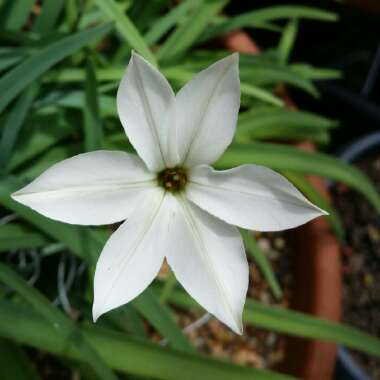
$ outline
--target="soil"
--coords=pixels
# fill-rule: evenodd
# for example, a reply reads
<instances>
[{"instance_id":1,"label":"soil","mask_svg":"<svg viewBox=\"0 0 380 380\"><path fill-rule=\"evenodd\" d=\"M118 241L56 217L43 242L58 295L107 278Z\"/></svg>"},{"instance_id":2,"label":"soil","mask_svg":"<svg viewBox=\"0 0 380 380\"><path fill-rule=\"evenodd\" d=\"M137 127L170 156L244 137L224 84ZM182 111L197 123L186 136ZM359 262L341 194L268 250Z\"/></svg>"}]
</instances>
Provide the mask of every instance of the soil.
<instances>
[{"instance_id":1,"label":"soil","mask_svg":"<svg viewBox=\"0 0 380 380\"><path fill-rule=\"evenodd\" d=\"M344 322L361 329L380 339L380 217L378 213L361 195L340 184L333 189L334 202L340 214L345 227L347 244L343 250L344 272L343 306L344 314ZM360 159L356 165L370 177L380 192L380 154L372 154ZM368 375L375 380L380 380L380 360L364 354L352 352L353 356Z\"/></svg>"},{"instance_id":2,"label":"soil","mask_svg":"<svg viewBox=\"0 0 380 380\"><path fill-rule=\"evenodd\" d=\"M277 367L284 358L285 350L285 337L273 332L250 326L245 326L245 330L242 336L237 335L215 318L210 319L186 334L194 346L200 351L215 357L226 359L237 363L264 369L272 369ZM255 264L250 258L249 252L247 252L250 268L250 280L248 292L248 297L266 304L288 307L290 296L291 283L292 279L287 252L288 248L282 233L271 233L267 234L257 235L258 243L261 249L267 256L277 277L283 292L283 297L280 301L274 297L265 279ZM194 322L199 321L204 314L178 310L177 315L179 319L179 324L184 328L191 326ZM154 334L153 339L159 341L161 337Z\"/></svg>"}]
</instances>

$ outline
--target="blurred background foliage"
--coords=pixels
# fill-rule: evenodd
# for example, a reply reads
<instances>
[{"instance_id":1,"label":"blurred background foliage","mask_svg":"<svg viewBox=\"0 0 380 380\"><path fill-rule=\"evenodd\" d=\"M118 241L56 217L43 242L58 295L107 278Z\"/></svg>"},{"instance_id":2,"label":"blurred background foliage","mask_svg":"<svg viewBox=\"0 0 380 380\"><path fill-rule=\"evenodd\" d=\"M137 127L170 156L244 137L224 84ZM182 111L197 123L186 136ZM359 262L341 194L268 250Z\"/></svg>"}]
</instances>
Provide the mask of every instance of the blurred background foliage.
<instances>
[{"instance_id":1,"label":"blurred background foliage","mask_svg":"<svg viewBox=\"0 0 380 380\"><path fill-rule=\"evenodd\" d=\"M317 81L339 78L341 72L289 60L304 20L314 20L315 24L336 22L337 16L333 13L300 5L278 5L242 11L226 0L186 0L179 2L167 0L61 0L47 1L25 0L2 0L0 6L0 248L0 377L6 379L39 379L26 346L53 354L66 367L76 369L83 379L151 378L164 379L285 379L290 377L273 372L244 367L225 361L220 361L198 354L176 322L175 308L194 309L199 308L171 277L159 279L135 301L106 315L95 325L91 322L92 279L95 263L104 243L112 231L109 227L86 228L63 224L47 219L12 201L8 194L24 185L54 163L78 153L99 149L132 150L121 127L116 113L115 92L133 49L158 66L176 90L189 80L197 72L228 53L222 45L224 34L243 28L254 34L271 31L273 44L259 55L240 54L242 104L235 140L217 164L220 169L249 162L265 165L285 174L312 201L330 212L329 220L340 239L344 239L344 230L336 212L305 179L305 174L314 174L345 183L360 192L380 211L380 197L373 185L360 171L323 152L329 145L331 133L338 125L337 121L309 111L288 109L275 90L281 84L318 99ZM248 299L244 314L245 324L293 335L336 342L380 357L380 341L357 329ZM242 231L247 248L277 298L283 293L268 261L250 233ZM310 140L320 148L318 153L302 152L288 142ZM148 332L157 331L164 339L161 345L151 342Z\"/></svg>"}]
</instances>

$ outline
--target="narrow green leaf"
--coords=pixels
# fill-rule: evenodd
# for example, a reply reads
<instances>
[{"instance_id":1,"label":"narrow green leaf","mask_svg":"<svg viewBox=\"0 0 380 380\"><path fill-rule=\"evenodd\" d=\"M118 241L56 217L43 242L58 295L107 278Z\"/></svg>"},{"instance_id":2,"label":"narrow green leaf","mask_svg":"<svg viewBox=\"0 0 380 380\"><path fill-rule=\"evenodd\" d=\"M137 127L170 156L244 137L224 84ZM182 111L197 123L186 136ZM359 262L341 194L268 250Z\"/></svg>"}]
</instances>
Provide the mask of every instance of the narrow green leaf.
<instances>
[{"instance_id":1,"label":"narrow green leaf","mask_svg":"<svg viewBox=\"0 0 380 380\"><path fill-rule=\"evenodd\" d=\"M242 82L250 83L259 86L275 86L281 83L293 86L302 89L314 97L318 97L318 92L314 84L310 80L305 78L294 72L287 67L276 64L266 63L267 64L259 63L249 65L242 65L240 71L240 75Z\"/></svg>"},{"instance_id":2,"label":"narrow green leaf","mask_svg":"<svg viewBox=\"0 0 380 380\"><path fill-rule=\"evenodd\" d=\"M160 303L165 304L167 301L169 297L172 290L176 287L177 281L177 280L173 272L171 271L170 271L167 278L166 277L165 283L160 294L159 299Z\"/></svg>"},{"instance_id":3,"label":"narrow green leaf","mask_svg":"<svg viewBox=\"0 0 380 380\"><path fill-rule=\"evenodd\" d=\"M52 31L56 26L57 21L61 11L65 2L64 0L56 0L52 1L43 1L42 6L40 13L37 18L32 28L33 31L39 34L44 35Z\"/></svg>"},{"instance_id":4,"label":"narrow green leaf","mask_svg":"<svg viewBox=\"0 0 380 380\"><path fill-rule=\"evenodd\" d=\"M83 110L84 114L84 120L83 124L84 128L84 142L86 151L91 151L101 149L103 145L103 131L99 111L98 89L94 63L92 59L89 58L86 66L86 78L84 87L85 91L85 106Z\"/></svg>"},{"instance_id":5,"label":"narrow green leaf","mask_svg":"<svg viewBox=\"0 0 380 380\"><path fill-rule=\"evenodd\" d=\"M328 130L337 126L337 122L309 112L301 111L295 111L284 108L272 107L255 107L250 110L240 114L236 133L235 137L236 141L248 141L252 139L270 140L277 139L282 141L287 140L295 140L305 138L321 143L325 143L329 141Z\"/></svg>"},{"instance_id":6,"label":"narrow green leaf","mask_svg":"<svg viewBox=\"0 0 380 380\"><path fill-rule=\"evenodd\" d=\"M148 47L140 33L128 16L122 12L115 0L94 0L97 5L111 20L115 21L118 29L121 34L126 40L134 49L148 60L152 65L157 65L155 57Z\"/></svg>"},{"instance_id":7,"label":"narrow green leaf","mask_svg":"<svg viewBox=\"0 0 380 380\"><path fill-rule=\"evenodd\" d=\"M0 339L0 364L2 380L39 380L40 378L37 373L33 365L22 349L12 342L4 339Z\"/></svg>"},{"instance_id":8,"label":"narrow green leaf","mask_svg":"<svg viewBox=\"0 0 380 380\"><path fill-rule=\"evenodd\" d=\"M282 33L280 41L278 47L278 51L280 63L286 64L287 63L297 37L299 24L298 23L298 19L292 18L287 24Z\"/></svg>"},{"instance_id":9,"label":"narrow green leaf","mask_svg":"<svg viewBox=\"0 0 380 380\"><path fill-rule=\"evenodd\" d=\"M342 73L338 70L322 68L317 68L312 66L308 64L302 64L298 63L296 64L292 64L288 66L290 70L302 77L309 80L329 80L338 79L342 78Z\"/></svg>"},{"instance_id":10,"label":"narrow green leaf","mask_svg":"<svg viewBox=\"0 0 380 380\"><path fill-rule=\"evenodd\" d=\"M0 13L0 23L3 29L8 30L19 30L25 24L35 2L35 0L13 0L11 1L6 1L2 6Z\"/></svg>"},{"instance_id":11,"label":"narrow green leaf","mask_svg":"<svg viewBox=\"0 0 380 380\"><path fill-rule=\"evenodd\" d=\"M0 79L0 112L23 90L31 83L51 67L58 62L70 55L74 52L92 42L102 37L111 30L111 24L106 24L86 30L64 38L58 41L52 43L25 60L20 64L10 71Z\"/></svg>"},{"instance_id":12,"label":"narrow green leaf","mask_svg":"<svg viewBox=\"0 0 380 380\"><path fill-rule=\"evenodd\" d=\"M333 228L337 236L343 241L345 236L344 228L341 220L336 210L331 205L311 183L306 179L304 175L287 171L281 173L290 180L310 201L330 214L326 216L328 220Z\"/></svg>"},{"instance_id":13,"label":"narrow green leaf","mask_svg":"<svg viewBox=\"0 0 380 380\"><path fill-rule=\"evenodd\" d=\"M226 4L226 0L208 0L201 3L189 16L185 22L184 22L176 28L161 47L157 54L158 60L169 62L185 53L197 40L206 28L210 21Z\"/></svg>"},{"instance_id":14,"label":"narrow green leaf","mask_svg":"<svg viewBox=\"0 0 380 380\"><path fill-rule=\"evenodd\" d=\"M14 223L8 223L0 226L0 252L8 252L11 250L29 248L27 249L38 248L47 245L49 242L45 235L32 230L28 228L22 224Z\"/></svg>"},{"instance_id":15,"label":"narrow green leaf","mask_svg":"<svg viewBox=\"0 0 380 380\"><path fill-rule=\"evenodd\" d=\"M380 358L380 340L368 334L350 326L333 322L312 316L307 314L286 309L280 307L267 305L248 299L247 298L243 315L244 322L252 326L279 332L289 335L299 336L317 340L335 342L346 346L375 356ZM181 290L177 290L171 293L170 300L174 304L181 307L188 308L199 309L200 307L194 300Z\"/></svg>"},{"instance_id":16,"label":"narrow green leaf","mask_svg":"<svg viewBox=\"0 0 380 380\"><path fill-rule=\"evenodd\" d=\"M162 380L192 380L196 379L219 380L288 380L295 379L289 376L268 371L244 367L224 361L209 358L193 353L189 353L163 347L153 343L108 330L94 327L82 327L81 331L86 339L90 342L104 361L112 368L122 373L135 374ZM85 359L77 346L57 333L52 326L48 324L37 315L24 307L4 301L0 302L0 335L21 343L64 357L81 361ZM17 328L10 328L10 326L17 326Z\"/></svg>"},{"instance_id":17,"label":"narrow green leaf","mask_svg":"<svg viewBox=\"0 0 380 380\"><path fill-rule=\"evenodd\" d=\"M267 22L280 19L293 18L298 18L311 19L330 22L338 19L337 14L323 10L304 6L292 5L278 5L255 10L237 15L215 26L208 29L203 36L202 40L206 40L225 33L241 28L250 27L254 27L257 22Z\"/></svg>"},{"instance_id":18,"label":"narrow green leaf","mask_svg":"<svg viewBox=\"0 0 380 380\"><path fill-rule=\"evenodd\" d=\"M24 121L28 114L29 109L37 92L37 86L31 85L26 91L18 100L15 105L10 111L8 116L4 124L1 138L0 143L0 167L5 168L8 163L15 145L17 139L23 125Z\"/></svg>"},{"instance_id":19,"label":"narrow green leaf","mask_svg":"<svg viewBox=\"0 0 380 380\"><path fill-rule=\"evenodd\" d=\"M5 70L12 66L13 66L19 62L26 57L29 51L29 49L11 47L13 48L2 48L0 52L0 70Z\"/></svg>"},{"instance_id":20,"label":"narrow green leaf","mask_svg":"<svg viewBox=\"0 0 380 380\"><path fill-rule=\"evenodd\" d=\"M270 287L273 293L276 298L282 298L282 292L281 288L273 271L270 262L266 256L261 250L257 244L255 239L251 232L243 230L240 230L246 248L251 255L260 270L264 276Z\"/></svg>"},{"instance_id":21,"label":"narrow green leaf","mask_svg":"<svg viewBox=\"0 0 380 380\"><path fill-rule=\"evenodd\" d=\"M121 308L111 311L105 316L106 321L111 321L117 328L130 334L134 336L143 337L147 337L147 336L142 319L138 313L132 305L133 304L128 303Z\"/></svg>"},{"instance_id":22,"label":"narrow green leaf","mask_svg":"<svg viewBox=\"0 0 380 380\"><path fill-rule=\"evenodd\" d=\"M362 193L373 205L376 209L380 211L380 197L378 192L370 180L359 170L354 167L326 154L320 153L309 153L295 148L282 145L256 142L242 145L232 145L217 163L217 167L232 167L247 163L253 163L270 167L276 170L292 171L310 174L314 174L334 179L347 184Z\"/></svg>"},{"instance_id":23,"label":"narrow green leaf","mask_svg":"<svg viewBox=\"0 0 380 380\"><path fill-rule=\"evenodd\" d=\"M0 280L13 289L29 303L46 320L61 339L76 345L81 352L86 363L91 366L99 379L104 380L117 380L117 378L110 369L103 361L96 351L83 335L80 329L67 317L61 312L53 306L49 300L45 298L42 294L32 287L22 278L5 265L0 263Z\"/></svg>"},{"instance_id":24,"label":"narrow green leaf","mask_svg":"<svg viewBox=\"0 0 380 380\"><path fill-rule=\"evenodd\" d=\"M134 307L170 342L172 347L184 351L193 352L194 349L183 333L178 327L174 319L170 310L160 303L154 293L153 294L149 288L137 298L133 302Z\"/></svg>"},{"instance_id":25,"label":"narrow green leaf","mask_svg":"<svg viewBox=\"0 0 380 380\"><path fill-rule=\"evenodd\" d=\"M150 45L154 44L162 38L170 29L181 21L181 19L187 15L187 13L196 7L200 4L201 0L185 0L174 7L167 13L161 17L153 24L149 30L144 36L145 41Z\"/></svg>"},{"instance_id":26,"label":"narrow green leaf","mask_svg":"<svg viewBox=\"0 0 380 380\"><path fill-rule=\"evenodd\" d=\"M259 87L245 83L241 83L241 90L242 94L246 95L269 104L272 104L280 107L284 105L283 101L281 99L274 95L269 91L263 89Z\"/></svg>"}]
</instances>

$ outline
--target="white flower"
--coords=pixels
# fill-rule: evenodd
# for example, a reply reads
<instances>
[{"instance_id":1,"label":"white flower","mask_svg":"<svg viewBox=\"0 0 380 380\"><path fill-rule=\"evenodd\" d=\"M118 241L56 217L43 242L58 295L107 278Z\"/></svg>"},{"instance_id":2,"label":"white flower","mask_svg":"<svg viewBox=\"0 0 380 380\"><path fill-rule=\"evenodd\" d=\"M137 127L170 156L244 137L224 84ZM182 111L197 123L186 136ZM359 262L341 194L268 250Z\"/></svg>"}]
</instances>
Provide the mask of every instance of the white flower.
<instances>
[{"instance_id":1,"label":"white flower","mask_svg":"<svg viewBox=\"0 0 380 380\"><path fill-rule=\"evenodd\" d=\"M72 224L99 225L125 221L112 235L106 244L97 263L94 284L93 316L95 321L102 314L128 302L138 295L153 281L165 257L181 284L202 306L236 332L242 333L242 314L248 283L248 267L241 237L236 226L252 230L263 231L283 230L297 226L325 213L306 199L296 188L280 175L270 169L255 165L245 165L225 171L216 171L208 165L219 158L233 138L240 102L240 90L237 53L222 59L200 73L175 95L169 84L160 72L134 52L118 90L117 105L120 119L127 135L140 157L122 152L101 150L77 155L52 166L30 184L12 195L14 199L50 218Z\"/></svg>"}]
</instances>

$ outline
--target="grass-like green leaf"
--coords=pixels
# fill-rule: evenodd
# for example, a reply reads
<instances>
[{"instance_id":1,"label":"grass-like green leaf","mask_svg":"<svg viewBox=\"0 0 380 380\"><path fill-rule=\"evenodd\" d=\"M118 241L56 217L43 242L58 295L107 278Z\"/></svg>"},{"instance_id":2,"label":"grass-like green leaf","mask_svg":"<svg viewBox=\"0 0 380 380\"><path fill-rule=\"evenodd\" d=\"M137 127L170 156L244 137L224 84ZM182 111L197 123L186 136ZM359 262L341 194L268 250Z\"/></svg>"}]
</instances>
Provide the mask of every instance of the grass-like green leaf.
<instances>
[{"instance_id":1,"label":"grass-like green leaf","mask_svg":"<svg viewBox=\"0 0 380 380\"><path fill-rule=\"evenodd\" d=\"M334 230L337 236L343 241L345 236L344 228L341 220L337 212L319 191L306 179L304 175L297 173L286 171L281 173L290 180L311 202L315 204L319 207L328 212L327 218Z\"/></svg>"},{"instance_id":2,"label":"grass-like green leaf","mask_svg":"<svg viewBox=\"0 0 380 380\"><path fill-rule=\"evenodd\" d=\"M149 288L146 291L133 301L134 307L170 342L172 347L181 350L189 352L194 352L195 350L183 333L178 327L174 319L170 310L166 306L161 304L158 300L158 298Z\"/></svg>"},{"instance_id":3,"label":"grass-like green leaf","mask_svg":"<svg viewBox=\"0 0 380 380\"><path fill-rule=\"evenodd\" d=\"M256 106L247 112L241 113L239 117L238 126L235 137L236 141L248 141L252 139L265 140L272 140L277 139L281 141L290 140L308 139L320 143L325 143L329 141L329 130L337 126L337 122L333 120L308 112L302 111L295 111L284 108L272 107L260 107Z\"/></svg>"},{"instance_id":4,"label":"grass-like green leaf","mask_svg":"<svg viewBox=\"0 0 380 380\"><path fill-rule=\"evenodd\" d=\"M73 53L79 49L100 38L105 36L113 27L109 24L98 26L72 35L51 43L19 64L0 79L0 112L24 89L55 64Z\"/></svg>"},{"instance_id":5,"label":"grass-like green leaf","mask_svg":"<svg viewBox=\"0 0 380 380\"><path fill-rule=\"evenodd\" d=\"M86 151L91 151L101 149L103 145L103 134L102 123L100 118L99 105L98 88L95 70L95 65L92 59L88 58L86 69L86 78L84 87L85 91L85 106L83 110L84 116L84 120L83 124L84 128L84 143Z\"/></svg>"},{"instance_id":6,"label":"grass-like green leaf","mask_svg":"<svg viewBox=\"0 0 380 380\"><path fill-rule=\"evenodd\" d=\"M37 93L37 86L31 85L26 91L18 100L12 110L11 109L3 127L0 143L0 167L5 168L8 163L15 145L17 139L34 98Z\"/></svg>"},{"instance_id":7,"label":"grass-like green leaf","mask_svg":"<svg viewBox=\"0 0 380 380\"><path fill-rule=\"evenodd\" d=\"M254 237L250 231L241 230L241 232L246 249L250 254L260 270L264 276L270 287L275 297L280 298L282 297L282 292L281 288L273 271L270 263L268 259L258 246Z\"/></svg>"},{"instance_id":8,"label":"grass-like green leaf","mask_svg":"<svg viewBox=\"0 0 380 380\"><path fill-rule=\"evenodd\" d=\"M158 59L163 62L169 62L179 58L183 54L194 44L207 27L211 20L226 4L226 0L206 0L208 1L201 2L199 6L191 13L183 23L178 26L166 40L160 48L157 54Z\"/></svg>"},{"instance_id":9,"label":"grass-like green leaf","mask_svg":"<svg viewBox=\"0 0 380 380\"><path fill-rule=\"evenodd\" d=\"M160 40L171 28L179 23L183 17L187 16L187 13L196 7L201 3L201 0L186 0L171 9L171 10L161 17L157 19L144 36L144 38L149 45L153 44Z\"/></svg>"},{"instance_id":10,"label":"grass-like green leaf","mask_svg":"<svg viewBox=\"0 0 380 380\"><path fill-rule=\"evenodd\" d=\"M246 83L241 83L241 92L245 95L261 101L268 104L272 104L276 106L281 107L284 105L283 101L278 97L273 94L269 91L253 85Z\"/></svg>"},{"instance_id":11,"label":"grass-like green leaf","mask_svg":"<svg viewBox=\"0 0 380 380\"><path fill-rule=\"evenodd\" d=\"M14 223L9 223L1 226L0 231L0 252L9 252L10 250L21 249L29 249L42 247L46 245L49 241L46 236L38 232L32 230L26 226L22 224Z\"/></svg>"},{"instance_id":12,"label":"grass-like green leaf","mask_svg":"<svg viewBox=\"0 0 380 380\"><path fill-rule=\"evenodd\" d=\"M312 66L308 64L300 63L295 63L288 66L291 71L299 76L309 80L329 80L338 79L342 78L342 74L339 70L322 68L317 68Z\"/></svg>"},{"instance_id":13,"label":"grass-like green leaf","mask_svg":"<svg viewBox=\"0 0 380 380\"><path fill-rule=\"evenodd\" d=\"M111 369L105 364L92 345L82 333L75 323L53 306L49 300L45 298L42 294L32 287L21 277L5 265L0 263L0 281L8 286L18 293L27 302L34 308L53 329L58 336L65 341L76 345L82 354L85 362L93 369L99 379L104 380L117 380Z\"/></svg>"},{"instance_id":14,"label":"grass-like green leaf","mask_svg":"<svg viewBox=\"0 0 380 380\"><path fill-rule=\"evenodd\" d=\"M101 358L112 368L120 372L139 375L162 380L192 380L196 379L219 380L290 380L295 378L289 376L268 371L244 367L224 361L204 357L198 354L184 352L159 346L159 345L112 331L95 327L82 327L81 332L96 350ZM48 324L36 314L20 305L15 305L9 302L4 301L0 302L0 335L21 343L67 358L81 361L85 360L78 346L57 333L52 325ZM17 329L9 329L10 325L16 325Z\"/></svg>"},{"instance_id":15,"label":"grass-like green leaf","mask_svg":"<svg viewBox=\"0 0 380 380\"><path fill-rule=\"evenodd\" d=\"M291 147L275 144L257 142L243 145L232 145L217 163L216 167L232 167L247 163L253 163L270 167L275 170L286 171L291 171L317 175L333 179L347 184L362 193L373 205L376 209L380 211L380 197L378 192L368 177L359 170L352 166L344 163L338 159L322 153L310 153Z\"/></svg>"},{"instance_id":16,"label":"grass-like green leaf","mask_svg":"<svg viewBox=\"0 0 380 380\"><path fill-rule=\"evenodd\" d=\"M25 24L35 2L35 0L14 0L10 1L2 2L0 12L0 24L2 25L2 29L9 30L18 30Z\"/></svg>"},{"instance_id":17,"label":"grass-like green leaf","mask_svg":"<svg viewBox=\"0 0 380 380\"><path fill-rule=\"evenodd\" d=\"M127 15L123 13L119 6L115 0L95 0L95 2L100 9L112 20L116 22L116 25L120 33L131 46L133 48L150 62L154 65L156 65L156 61L155 57L144 40L140 33L136 27Z\"/></svg>"},{"instance_id":18,"label":"grass-like green leaf","mask_svg":"<svg viewBox=\"0 0 380 380\"><path fill-rule=\"evenodd\" d=\"M280 307L267 305L247 299L243 316L244 322L255 327L259 327L291 335L305 337L318 340L334 342L350 347L375 356L380 357L380 340L368 334L350 326L333 322L312 316L307 314L286 309ZM194 300L181 290L171 292L170 299L172 303L181 307L199 309L200 307Z\"/></svg>"},{"instance_id":19,"label":"grass-like green leaf","mask_svg":"<svg viewBox=\"0 0 380 380\"><path fill-rule=\"evenodd\" d=\"M2 380L41 380L37 373L31 361L23 351L23 349L12 342L4 339L0 339L0 364Z\"/></svg>"},{"instance_id":20,"label":"grass-like green leaf","mask_svg":"<svg viewBox=\"0 0 380 380\"><path fill-rule=\"evenodd\" d=\"M280 62L284 64L287 63L292 50L296 40L298 32L298 19L292 18L287 24L283 31L277 48Z\"/></svg>"},{"instance_id":21,"label":"grass-like green leaf","mask_svg":"<svg viewBox=\"0 0 380 380\"><path fill-rule=\"evenodd\" d=\"M65 0L56 0L54 1L46 1L42 3L42 7L40 12L32 28L33 31L39 34L44 35L52 31L56 27L57 21L62 10L65 2Z\"/></svg>"},{"instance_id":22,"label":"grass-like green leaf","mask_svg":"<svg viewBox=\"0 0 380 380\"><path fill-rule=\"evenodd\" d=\"M292 18L297 18L310 19L329 22L338 20L337 14L320 9L303 6L293 5L278 5L255 10L237 15L208 29L202 37L202 40L206 40L214 37L240 28L249 27L253 27L260 22L267 22L281 19Z\"/></svg>"}]
</instances>

